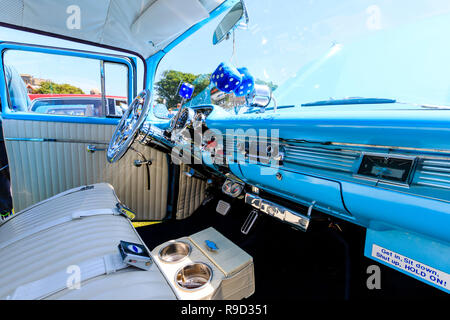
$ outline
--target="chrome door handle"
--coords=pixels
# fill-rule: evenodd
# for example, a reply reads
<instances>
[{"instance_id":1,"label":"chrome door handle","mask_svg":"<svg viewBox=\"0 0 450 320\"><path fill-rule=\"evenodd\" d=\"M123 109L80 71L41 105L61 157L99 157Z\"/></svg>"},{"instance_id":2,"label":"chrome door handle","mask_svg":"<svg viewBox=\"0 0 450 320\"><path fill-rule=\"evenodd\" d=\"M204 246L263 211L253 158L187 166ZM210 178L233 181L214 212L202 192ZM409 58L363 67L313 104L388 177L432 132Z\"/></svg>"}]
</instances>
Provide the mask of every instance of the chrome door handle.
<instances>
[{"instance_id":1,"label":"chrome door handle","mask_svg":"<svg viewBox=\"0 0 450 320\"><path fill-rule=\"evenodd\" d=\"M87 152L92 153L96 152L97 151L104 151L107 149L105 148L97 148L97 146L95 145L89 144L91 145L87 145L86 150Z\"/></svg>"}]
</instances>

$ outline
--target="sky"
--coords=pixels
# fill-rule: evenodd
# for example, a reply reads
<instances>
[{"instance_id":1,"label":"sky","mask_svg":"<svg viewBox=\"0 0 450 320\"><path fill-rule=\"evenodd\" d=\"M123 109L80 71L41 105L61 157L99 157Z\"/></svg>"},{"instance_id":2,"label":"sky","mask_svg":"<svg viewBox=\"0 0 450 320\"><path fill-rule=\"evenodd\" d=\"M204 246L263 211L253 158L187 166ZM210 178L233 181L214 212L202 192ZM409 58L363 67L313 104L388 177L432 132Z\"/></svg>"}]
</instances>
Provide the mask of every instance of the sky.
<instances>
[{"instance_id":1,"label":"sky","mask_svg":"<svg viewBox=\"0 0 450 320\"><path fill-rule=\"evenodd\" d=\"M236 53L232 60L232 39L224 41L214 47L212 43L212 35L223 15L212 21L168 53L159 66L156 80L163 70L172 69L199 74L212 72L223 61L230 61L238 67L246 66L255 77L281 85L298 76L298 72L301 68L324 55L336 44L350 44L378 33L434 16L450 12L450 1L446 0L312 0L245 0L250 21L248 30L235 30ZM99 86L96 74L97 70L96 63L67 63L58 70L55 66L55 60L47 59L38 64L29 57L16 55L8 58L19 67L19 73L31 73L43 78L53 78L59 82L65 82L69 74L72 81L86 92L94 86ZM0 39L5 40L29 42L82 49L92 49L91 47L70 42L21 32L0 27ZM110 91L122 96L123 83L112 81ZM120 70L110 71L119 77ZM142 79L142 67L137 78ZM95 51L109 51L96 48Z\"/></svg>"}]
</instances>

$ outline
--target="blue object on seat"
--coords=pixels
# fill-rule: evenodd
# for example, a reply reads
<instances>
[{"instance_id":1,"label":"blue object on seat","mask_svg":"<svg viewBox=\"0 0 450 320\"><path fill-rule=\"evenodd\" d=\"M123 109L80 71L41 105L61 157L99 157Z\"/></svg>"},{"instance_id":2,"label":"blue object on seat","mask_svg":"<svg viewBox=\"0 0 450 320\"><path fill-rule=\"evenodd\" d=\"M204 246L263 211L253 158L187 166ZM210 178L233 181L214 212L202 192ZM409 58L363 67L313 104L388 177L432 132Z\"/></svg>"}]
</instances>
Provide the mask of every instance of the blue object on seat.
<instances>
[{"instance_id":1,"label":"blue object on seat","mask_svg":"<svg viewBox=\"0 0 450 320\"><path fill-rule=\"evenodd\" d=\"M240 72L232 65L223 61L217 68L211 76L211 82L221 91L227 93L231 93L237 88L238 88L242 81L242 77Z\"/></svg>"},{"instance_id":2,"label":"blue object on seat","mask_svg":"<svg viewBox=\"0 0 450 320\"><path fill-rule=\"evenodd\" d=\"M182 98L186 99L190 99L192 97L194 90L195 87L192 85L188 83L182 83L179 90L179 94Z\"/></svg>"},{"instance_id":3,"label":"blue object on seat","mask_svg":"<svg viewBox=\"0 0 450 320\"><path fill-rule=\"evenodd\" d=\"M238 68L238 70L242 76L242 80L240 85L234 90L235 95L239 97L244 96L249 94L253 91L255 82L254 81L254 77L251 75L246 67L242 67L244 68Z\"/></svg>"}]
</instances>

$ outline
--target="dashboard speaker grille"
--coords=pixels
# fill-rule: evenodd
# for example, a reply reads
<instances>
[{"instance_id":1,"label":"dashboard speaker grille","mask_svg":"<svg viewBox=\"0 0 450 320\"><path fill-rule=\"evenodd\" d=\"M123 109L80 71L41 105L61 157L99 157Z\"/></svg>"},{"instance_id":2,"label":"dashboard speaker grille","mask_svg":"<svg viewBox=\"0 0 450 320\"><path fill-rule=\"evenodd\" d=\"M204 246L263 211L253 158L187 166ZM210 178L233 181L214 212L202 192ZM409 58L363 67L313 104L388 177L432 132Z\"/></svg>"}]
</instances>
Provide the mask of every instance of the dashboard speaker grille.
<instances>
[{"instance_id":1,"label":"dashboard speaker grille","mask_svg":"<svg viewBox=\"0 0 450 320\"><path fill-rule=\"evenodd\" d=\"M450 160L433 160L423 159L419 165L418 172L416 178L416 184L424 186L441 188L450 189Z\"/></svg>"},{"instance_id":2,"label":"dashboard speaker grille","mask_svg":"<svg viewBox=\"0 0 450 320\"><path fill-rule=\"evenodd\" d=\"M292 145L284 145L285 155L284 161L286 166L290 164L328 169L352 173L354 168L360 156L359 152L348 150L331 150L319 147L312 148Z\"/></svg>"}]
</instances>

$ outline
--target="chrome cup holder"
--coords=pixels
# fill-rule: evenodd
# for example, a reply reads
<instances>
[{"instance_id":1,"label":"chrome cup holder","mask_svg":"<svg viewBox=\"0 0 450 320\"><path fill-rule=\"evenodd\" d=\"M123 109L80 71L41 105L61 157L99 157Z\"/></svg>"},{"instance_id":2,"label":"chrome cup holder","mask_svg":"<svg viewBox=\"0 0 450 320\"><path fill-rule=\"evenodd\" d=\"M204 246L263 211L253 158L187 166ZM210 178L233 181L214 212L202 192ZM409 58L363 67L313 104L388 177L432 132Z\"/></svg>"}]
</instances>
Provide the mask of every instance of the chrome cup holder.
<instances>
[{"instance_id":1,"label":"chrome cup holder","mask_svg":"<svg viewBox=\"0 0 450 320\"><path fill-rule=\"evenodd\" d=\"M181 261L186 258L190 254L191 250L191 246L188 244L184 242L178 241L174 241L172 242L160 249L159 254L159 259L164 262L169 263L176 263Z\"/></svg>"},{"instance_id":2,"label":"chrome cup holder","mask_svg":"<svg viewBox=\"0 0 450 320\"><path fill-rule=\"evenodd\" d=\"M185 290L197 290L202 288L210 282L212 278L213 273L211 268L206 264L201 262L189 264L184 266L178 270L175 276L175 282L178 287Z\"/></svg>"}]
</instances>

